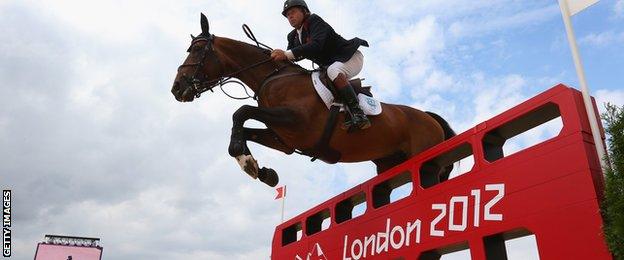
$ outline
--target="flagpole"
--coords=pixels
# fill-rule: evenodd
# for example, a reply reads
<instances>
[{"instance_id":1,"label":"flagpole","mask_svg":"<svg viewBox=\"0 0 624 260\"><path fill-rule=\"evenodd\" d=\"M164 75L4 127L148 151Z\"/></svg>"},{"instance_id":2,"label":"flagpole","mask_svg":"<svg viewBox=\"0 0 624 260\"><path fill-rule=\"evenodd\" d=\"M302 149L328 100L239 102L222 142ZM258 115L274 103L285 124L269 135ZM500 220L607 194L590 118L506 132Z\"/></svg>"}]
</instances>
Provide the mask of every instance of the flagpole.
<instances>
[{"instance_id":1,"label":"flagpole","mask_svg":"<svg viewBox=\"0 0 624 260\"><path fill-rule=\"evenodd\" d=\"M588 117L593 138L598 156L603 169L607 167L605 148L602 141L599 129L596 116L590 96L586 81L585 76L576 42L575 37L570 18L570 13L567 0L558 0L562 14L566 30L569 43L571 50L576 70L579 80L581 86L581 90L586 111Z\"/></svg>"},{"instance_id":2,"label":"flagpole","mask_svg":"<svg viewBox=\"0 0 624 260\"><path fill-rule=\"evenodd\" d=\"M284 192L284 196L282 197L281 212L281 223L285 222L284 221L284 208L286 196L285 195L285 189Z\"/></svg>"}]
</instances>

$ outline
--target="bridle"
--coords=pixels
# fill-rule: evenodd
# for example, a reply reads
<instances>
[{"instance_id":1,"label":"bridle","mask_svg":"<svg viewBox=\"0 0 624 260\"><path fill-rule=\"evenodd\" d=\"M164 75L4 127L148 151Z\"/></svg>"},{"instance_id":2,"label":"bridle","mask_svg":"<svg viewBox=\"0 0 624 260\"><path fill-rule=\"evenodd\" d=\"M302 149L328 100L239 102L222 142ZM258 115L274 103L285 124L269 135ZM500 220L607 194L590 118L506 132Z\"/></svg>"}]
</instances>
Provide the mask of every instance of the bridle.
<instances>
[{"instance_id":1,"label":"bridle","mask_svg":"<svg viewBox=\"0 0 624 260\"><path fill-rule=\"evenodd\" d=\"M214 92L214 88L218 86L223 90L223 85L230 83L236 83L245 86L241 83L231 79L240 73L272 61L271 57L258 62L230 73L225 74L221 62L217 56L213 46L215 36L211 34L207 36L201 35L193 38L193 40L187 52L191 52L194 45L199 42L207 42L202 51L199 62L187 64L183 64L178 67L178 71L185 67L194 66L195 68L193 74L189 77L184 73L181 78L186 82L189 87L183 92L182 97L189 91L193 91L196 98L199 98L203 92L208 91ZM219 68L219 76L215 79L209 80L204 77L200 77L200 71L205 65L205 61L208 56L212 57ZM235 99L246 99L250 97L256 99L257 95L253 96L250 96L245 88L248 97L243 98L239 98L231 96L224 91L223 92L228 96ZM265 79L281 70L285 65L271 72Z\"/></svg>"}]
</instances>

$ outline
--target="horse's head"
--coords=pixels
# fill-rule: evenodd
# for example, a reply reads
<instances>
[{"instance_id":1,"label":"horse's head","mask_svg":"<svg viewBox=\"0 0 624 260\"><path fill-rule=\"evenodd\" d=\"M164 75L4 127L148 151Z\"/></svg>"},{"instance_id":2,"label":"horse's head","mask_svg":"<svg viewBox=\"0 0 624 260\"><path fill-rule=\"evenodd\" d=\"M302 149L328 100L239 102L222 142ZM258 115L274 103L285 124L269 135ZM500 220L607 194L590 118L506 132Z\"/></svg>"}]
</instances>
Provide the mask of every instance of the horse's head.
<instances>
[{"instance_id":1,"label":"horse's head","mask_svg":"<svg viewBox=\"0 0 624 260\"><path fill-rule=\"evenodd\" d=\"M204 90L212 90L221 77L221 65L215 52L214 45L215 36L209 32L209 25L206 17L202 12L200 21L202 32L196 37L191 35L192 41L190 46L187 51L189 53L183 64L179 66L171 92L178 101L183 102L188 102L192 101L201 94Z\"/></svg>"}]
</instances>

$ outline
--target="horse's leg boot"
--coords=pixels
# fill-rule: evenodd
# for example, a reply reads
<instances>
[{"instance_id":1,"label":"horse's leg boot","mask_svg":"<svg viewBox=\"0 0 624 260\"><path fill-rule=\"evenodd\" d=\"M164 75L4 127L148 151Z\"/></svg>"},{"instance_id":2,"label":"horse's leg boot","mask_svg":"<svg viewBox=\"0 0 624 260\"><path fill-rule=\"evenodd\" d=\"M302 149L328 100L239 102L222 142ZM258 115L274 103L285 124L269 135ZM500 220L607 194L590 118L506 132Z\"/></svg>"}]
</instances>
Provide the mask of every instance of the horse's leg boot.
<instances>
[{"instance_id":1,"label":"horse's leg boot","mask_svg":"<svg viewBox=\"0 0 624 260\"><path fill-rule=\"evenodd\" d=\"M348 129L353 126L358 129L365 129L370 127L371 123L370 121L359 106L358 99L352 86L348 82L347 85L341 88L338 88L338 92L346 105L349 113L351 116L350 120L345 121L343 128Z\"/></svg>"},{"instance_id":2,"label":"horse's leg boot","mask_svg":"<svg viewBox=\"0 0 624 260\"><path fill-rule=\"evenodd\" d=\"M246 150L246 145L243 134L243 129L241 128L233 128L232 130L230 142L228 149L228 153L233 157L237 157L244 154L247 149Z\"/></svg>"}]
</instances>

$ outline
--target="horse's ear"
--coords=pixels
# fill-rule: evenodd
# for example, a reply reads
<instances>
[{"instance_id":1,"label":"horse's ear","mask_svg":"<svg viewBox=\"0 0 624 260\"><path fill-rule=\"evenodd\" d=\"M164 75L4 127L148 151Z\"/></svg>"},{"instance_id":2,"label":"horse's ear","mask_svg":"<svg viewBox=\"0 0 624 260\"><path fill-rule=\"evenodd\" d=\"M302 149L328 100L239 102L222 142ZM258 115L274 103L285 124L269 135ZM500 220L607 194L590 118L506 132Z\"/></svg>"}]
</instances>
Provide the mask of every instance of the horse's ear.
<instances>
[{"instance_id":1,"label":"horse's ear","mask_svg":"<svg viewBox=\"0 0 624 260\"><path fill-rule=\"evenodd\" d=\"M190 34L190 38L191 36L192 40L196 40L194 39L197 37L193 36L193 34Z\"/></svg>"},{"instance_id":2,"label":"horse's ear","mask_svg":"<svg viewBox=\"0 0 624 260\"><path fill-rule=\"evenodd\" d=\"M202 13L201 12L201 16L200 23L201 23L202 35L207 36L211 35L210 34L209 29L209 25L207 17Z\"/></svg>"}]
</instances>

